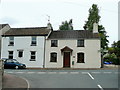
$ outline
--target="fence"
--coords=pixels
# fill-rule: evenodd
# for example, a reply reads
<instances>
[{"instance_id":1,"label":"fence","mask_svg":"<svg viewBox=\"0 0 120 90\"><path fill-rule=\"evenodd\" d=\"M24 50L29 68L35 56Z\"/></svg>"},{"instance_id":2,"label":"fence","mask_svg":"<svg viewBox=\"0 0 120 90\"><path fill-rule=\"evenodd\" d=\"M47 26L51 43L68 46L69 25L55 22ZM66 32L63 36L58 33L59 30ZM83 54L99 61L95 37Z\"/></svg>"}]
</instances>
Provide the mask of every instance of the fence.
<instances>
[{"instance_id":1,"label":"fence","mask_svg":"<svg viewBox=\"0 0 120 90\"><path fill-rule=\"evenodd\" d=\"M2 84L4 71L4 67L3 60L0 59L0 90L2 89Z\"/></svg>"}]
</instances>

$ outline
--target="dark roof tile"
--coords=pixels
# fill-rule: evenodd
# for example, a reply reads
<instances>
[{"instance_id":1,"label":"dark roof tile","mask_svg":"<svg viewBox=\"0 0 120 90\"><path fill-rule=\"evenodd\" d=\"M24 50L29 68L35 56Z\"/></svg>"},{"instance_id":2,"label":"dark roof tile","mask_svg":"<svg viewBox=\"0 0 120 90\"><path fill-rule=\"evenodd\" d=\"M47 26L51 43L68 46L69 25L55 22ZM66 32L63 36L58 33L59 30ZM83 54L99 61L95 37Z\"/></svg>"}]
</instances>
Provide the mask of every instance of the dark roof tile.
<instances>
[{"instance_id":1,"label":"dark roof tile","mask_svg":"<svg viewBox=\"0 0 120 90\"><path fill-rule=\"evenodd\" d=\"M86 38L88 39L91 38L99 38L99 34L97 32L96 34L91 32L92 31L86 30L57 30L59 31L54 31L49 35L48 39L80 39L84 38L82 39Z\"/></svg>"},{"instance_id":2,"label":"dark roof tile","mask_svg":"<svg viewBox=\"0 0 120 90\"><path fill-rule=\"evenodd\" d=\"M51 31L48 29L46 28L48 27L32 27L28 28L12 28L3 35L6 36L28 36L35 35L36 37L36 35L40 36L44 36L49 35L47 34Z\"/></svg>"}]
</instances>

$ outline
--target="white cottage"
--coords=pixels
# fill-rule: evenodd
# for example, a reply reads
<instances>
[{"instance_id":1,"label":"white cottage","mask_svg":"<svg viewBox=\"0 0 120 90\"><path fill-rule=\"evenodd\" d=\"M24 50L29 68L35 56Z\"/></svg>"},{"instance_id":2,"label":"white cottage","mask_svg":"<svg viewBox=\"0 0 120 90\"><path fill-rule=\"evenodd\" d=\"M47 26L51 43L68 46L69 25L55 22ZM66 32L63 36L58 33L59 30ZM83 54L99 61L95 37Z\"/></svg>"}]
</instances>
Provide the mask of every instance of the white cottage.
<instances>
[{"instance_id":1,"label":"white cottage","mask_svg":"<svg viewBox=\"0 0 120 90\"><path fill-rule=\"evenodd\" d=\"M12 28L6 32L6 33L2 35L2 51L1 49L2 54L1 56L2 58L17 59L19 62L24 63L25 63L28 68L30 67L33 68L43 68L44 66L45 58L44 60L45 56L44 57L45 49L45 40L46 36L50 33L51 30L49 28L45 27L36 27L32 28L33 27L29 28Z\"/></svg>"},{"instance_id":2,"label":"white cottage","mask_svg":"<svg viewBox=\"0 0 120 90\"><path fill-rule=\"evenodd\" d=\"M45 55L45 68L78 68L100 68L101 66L101 53L99 52L100 48L100 39L98 33L98 27L96 23L94 25L93 32L91 32L88 30L68 30L70 31L64 30L52 31L46 40Z\"/></svg>"}]
</instances>

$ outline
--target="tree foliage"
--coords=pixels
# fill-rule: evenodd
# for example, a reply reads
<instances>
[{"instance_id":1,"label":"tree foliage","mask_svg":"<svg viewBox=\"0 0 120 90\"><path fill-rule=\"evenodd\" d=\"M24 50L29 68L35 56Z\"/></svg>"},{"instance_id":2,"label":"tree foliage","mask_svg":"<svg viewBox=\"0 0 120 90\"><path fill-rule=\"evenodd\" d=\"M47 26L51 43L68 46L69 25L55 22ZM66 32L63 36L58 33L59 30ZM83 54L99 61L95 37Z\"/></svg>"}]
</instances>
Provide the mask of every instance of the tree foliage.
<instances>
[{"instance_id":1,"label":"tree foliage","mask_svg":"<svg viewBox=\"0 0 120 90\"><path fill-rule=\"evenodd\" d=\"M89 10L89 14L88 19L89 20L85 21L85 25L82 27L86 30L94 31L93 30L93 23L96 23L94 22L99 23L101 17L100 17L99 13L99 9L97 5L95 4L94 3L90 9ZM98 25L98 30L101 40L101 48L106 49L108 48L108 44L109 42L107 38L109 36L106 35L107 31L106 33L104 26L103 28L103 25Z\"/></svg>"},{"instance_id":2,"label":"tree foliage","mask_svg":"<svg viewBox=\"0 0 120 90\"><path fill-rule=\"evenodd\" d=\"M59 30L73 30L72 20L71 18L69 22L67 21L62 22L62 25L59 26Z\"/></svg>"}]
</instances>

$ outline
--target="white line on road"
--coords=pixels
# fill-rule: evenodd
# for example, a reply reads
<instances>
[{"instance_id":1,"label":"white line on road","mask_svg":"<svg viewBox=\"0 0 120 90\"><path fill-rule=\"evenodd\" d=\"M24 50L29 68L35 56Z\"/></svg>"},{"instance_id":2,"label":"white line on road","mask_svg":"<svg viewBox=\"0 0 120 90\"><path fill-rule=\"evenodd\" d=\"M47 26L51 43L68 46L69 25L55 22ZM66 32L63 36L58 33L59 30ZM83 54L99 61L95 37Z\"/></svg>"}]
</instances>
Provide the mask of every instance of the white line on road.
<instances>
[{"instance_id":1,"label":"white line on road","mask_svg":"<svg viewBox=\"0 0 120 90\"><path fill-rule=\"evenodd\" d=\"M32 74L36 72L27 72L28 74Z\"/></svg>"},{"instance_id":2,"label":"white line on road","mask_svg":"<svg viewBox=\"0 0 120 90\"><path fill-rule=\"evenodd\" d=\"M47 72L38 72L38 74L45 74Z\"/></svg>"},{"instance_id":3,"label":"white line on road","mask_svg":"<svg viewBox=\"0 0 120 90\"><path fill-rule=\"evenodd\" d=\"M82 74L88 74L90 72L82 72Z\"/></svg>"},{"instance_id":4,"label":"white line on road","mask_svg":"<svg viewBox=\"0 0 120 90\"><path fill-rule=\"evenodd\" d=\"M58 72L48 72L48 74L56 74Z\"/></svg>"},{"instance_id":5,"label":"white line on road","mask_svg":"<svg viewBox=\"0 0 120 90\"><path fill-rule=\"evenodd\" d=\"M9 73L14 73L12 72L6 72Z\"/></svg>"},{"instance_id":6,"label":"white line on road","mask_svg":"<svg viewBox=\"0 0 120 90\"><path fill-rule=\"evenodd\" d=\"M92 78L90 79L94 79L92 75L89 73L87 74Z\"/></svg>"},{"instance_id":7,"label":"white line on road","mask_svg":"<svg viewBox=\"0 0 120 90\"><path fill-rule=\"evenodd\" d=\"M110 74L113 72L104 72L102 73Z\"/></svg>"},{"instance_id":8,"label":"white line on road","mask_svg":"<svg viewBox=\"0 0 120 90\"><path fill-rule=\"evenodd\" d=\"M70 72L70 74L79 74L79 72Z\"/></svg>"},{"instance_id":9,"label":"white line on road","mask_svg":"<svg viewBox=\"0 0 120 90\"><path fill-rule=\"evenodd\" d=\"M59 74L67 74L69 72L59 72Z\"/></svg>"},{"instance_id":10,"label":"white line on road","mask_svg":"<svg viewBox=\"0 0 120 90\"><path fill-rule=\"evenodd\" d=\"M18 73L25 73L23 72L15 72Z\"/></svg>"},{"instance_id":11,"label":"white line on road","mask_svg":"<svg viewBox=\"0 0 120 90\"><path fill-rule=\"evenodd\" d=\"M100 86L102 85L97 85L101 90L105 90Z\"/></svg>"},{"instance_id":12,"label":"white line on road","mask_svg":"<svg viewBox=\"0 0 120 90\"><path fill-rule=\"evenodd\" d=\"M100 74L102 72L92 72L90 73L96 74Z\"/></svg>"}]
</instances>

